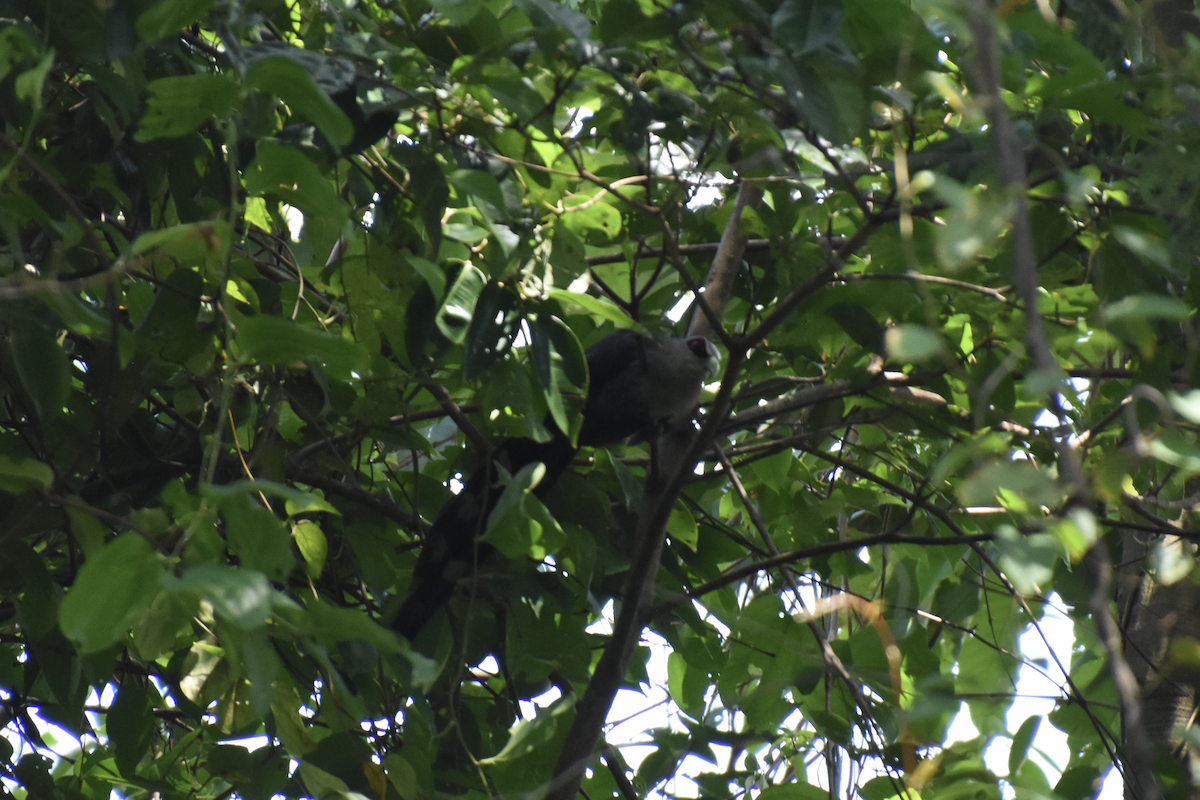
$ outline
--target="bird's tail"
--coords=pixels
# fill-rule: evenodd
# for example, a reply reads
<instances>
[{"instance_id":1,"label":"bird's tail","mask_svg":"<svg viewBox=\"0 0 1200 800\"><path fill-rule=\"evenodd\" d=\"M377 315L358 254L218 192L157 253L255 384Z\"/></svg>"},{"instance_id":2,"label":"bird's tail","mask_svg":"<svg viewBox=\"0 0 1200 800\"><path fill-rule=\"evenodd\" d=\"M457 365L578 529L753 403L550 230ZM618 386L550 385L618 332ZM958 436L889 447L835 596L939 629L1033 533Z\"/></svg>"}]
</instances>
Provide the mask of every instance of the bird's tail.
<instances>
[{"instance_id":1,"label":"bird's tail","mask_svg":"<svg viewBox=\"0 0 1200 800\"><path fill-rule=\"evenodd\" d=\"M495 484L500 465L512 475L531 463L542 462L546 467L544 477L533 492L540 497L549 490L573 460L575 449L566 436L556 430L548 442L539 442L526 438L508 439L493 451L491 469L479 468L466 482L462 491L447 504L431 527L414 571L414 583L393 624L393 628L408 639L413 639L434 614L448 603L458 580L474 573L475 563L493 552L490 546L477 540L486 530L487 520L504 488Z\"/></svg>"}]
</instances>

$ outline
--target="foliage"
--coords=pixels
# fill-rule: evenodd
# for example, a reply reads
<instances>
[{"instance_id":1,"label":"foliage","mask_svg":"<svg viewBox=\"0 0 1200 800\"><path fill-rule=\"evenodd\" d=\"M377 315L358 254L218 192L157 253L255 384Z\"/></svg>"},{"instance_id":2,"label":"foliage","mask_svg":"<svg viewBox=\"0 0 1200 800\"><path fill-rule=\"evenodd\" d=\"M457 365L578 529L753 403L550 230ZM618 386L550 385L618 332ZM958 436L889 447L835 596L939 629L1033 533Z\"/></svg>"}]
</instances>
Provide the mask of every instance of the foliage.
<instances>
[{"instance_id":1,"label":"foliage","mask_svg":"<svg viewBox=\"0 0 1200 800\"><path fill-rule=\"evenodd\" d=\"M685 0L365 0L361 2L0 0L0 724L0 792L19 797L422 797L542 792L607 635L603 608L621 595L650 450L645 443L586 453L541 505L532 495L489 534L500 549L412 645L386 627L409 586L421 534L481 452L471 437L545 436L544 419L576 420L583 348L619 325L668 330L694 296L730 217L736 178L762 187L765 200L733 223L750 241L721 318L723 342L752 344L747 359L722 377L733 398L719 435L673 511L647 630L667 641L671 726L646 733L655 748L631 777L637 795L664 788L691 754L713 764L695 780L702 796L818 797L808 765L822 755L867 800L896 796L905 781L923 797L1088 796L1119 750L1118 699L1083 557L1095 544L1118 562L1125 531L1153 536L1152 574L1165 583L1193 580L1189 519L1197 452L1196 329L1197 54L1158 28L1145 6L1090 2L1009 3L987 17L1000 43L1001 96L1024 148L1041 317L1059 371L1035 370L1026 350L1027 304L1013 287L1012 203L973 82L975 8L952 0ZM1074 620L1077 643L1068 663L1043 665L1064 691L1048 722L1066 734L1071 754L1059 779L1027 757L1037 721L1008 730L1021 635L1054 601ZM583 782L591 800L628 793L621 759L610 752ZM948 746L947 727L964 702L981 736ZM994 775L982 762L989 742L1012 738L1008 774ZM45 722L79 739L73 755L51 760ZM1058 479L1064 446L1081 459L1087 490ZM1167 759L1157 765L1167 786L1188 782ZM624 682L649 681L642 650ZM853 681L833 671L825 640Z\"/></svg>"}]
</instances>

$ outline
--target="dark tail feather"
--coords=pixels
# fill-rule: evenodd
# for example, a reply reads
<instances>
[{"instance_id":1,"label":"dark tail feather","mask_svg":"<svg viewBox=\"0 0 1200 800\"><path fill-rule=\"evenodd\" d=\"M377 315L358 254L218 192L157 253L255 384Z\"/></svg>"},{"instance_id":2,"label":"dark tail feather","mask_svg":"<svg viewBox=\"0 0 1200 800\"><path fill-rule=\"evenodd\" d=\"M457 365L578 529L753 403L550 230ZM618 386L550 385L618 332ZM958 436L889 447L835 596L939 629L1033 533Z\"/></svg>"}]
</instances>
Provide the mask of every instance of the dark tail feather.
<instances>
[{"instance_id":1,"label":"dark tail feather","mask_svg":"<svg viewBox=\"0 0 1200 800\"><path fill-rule=\"evenodd\" d=\"M457 580L473 573L475 563L491 554L492 547L475 541L485 530L488 517L502 493L502 487L495 486L496 464L502 465L511 475L533 462L545 463L546 473L534 491L539 497L545 494L571 463L575 450L565 435L555 431L555 436L547 442L539 443L527 438L506 439L493 453L493 469L478 469L467 481L462 491L450 501L432 525L414 571L414 583L393 624L394 629L409 640L413 639L434 614L450 600Z\"/></svg>"}]
</instances>

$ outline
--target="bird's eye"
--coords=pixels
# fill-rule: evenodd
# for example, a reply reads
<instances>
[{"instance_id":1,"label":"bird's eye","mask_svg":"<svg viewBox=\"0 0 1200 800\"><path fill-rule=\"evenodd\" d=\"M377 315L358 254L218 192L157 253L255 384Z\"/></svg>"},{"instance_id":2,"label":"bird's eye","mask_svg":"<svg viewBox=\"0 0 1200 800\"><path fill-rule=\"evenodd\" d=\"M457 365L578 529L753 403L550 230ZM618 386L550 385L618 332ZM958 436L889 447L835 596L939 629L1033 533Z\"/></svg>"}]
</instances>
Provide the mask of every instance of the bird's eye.
<instances>
[{"instance_id":1,"label":"bird's eye","mask_svg":"<svg viewBox=\"0 0 1200 800\"><path fill-rule=\"evenodd\" d=\"M707 340L703 337L689 337L686 342L691 352L699 358L707 359L709 355Z\"/></svg>"}]
</instances>

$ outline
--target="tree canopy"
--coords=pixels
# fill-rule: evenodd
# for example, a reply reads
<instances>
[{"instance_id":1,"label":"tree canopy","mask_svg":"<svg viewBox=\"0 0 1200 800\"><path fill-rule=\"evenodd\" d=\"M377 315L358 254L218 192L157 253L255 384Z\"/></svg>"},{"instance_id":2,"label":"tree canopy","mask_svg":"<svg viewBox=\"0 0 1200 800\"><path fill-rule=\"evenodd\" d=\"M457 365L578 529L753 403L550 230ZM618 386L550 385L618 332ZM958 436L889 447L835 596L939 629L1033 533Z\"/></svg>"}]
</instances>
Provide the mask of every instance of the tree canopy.
<instances>
[{"instance_id":1,"label":"tree canopy","mask_svg":"<svg viewBox=\"0 0 1200 800\"><path fill-rule=\"evenodd\" d=\"M1200 500L1199 286L1200 53L1191 3L1120 0L680 0L0 0L0 798L544 797L630 800L668 791L689 754L708 761L687 792L713 798L1089 798L1115 763L1131 798L1195 797L1195 686L1200 637L1193 511ZM432 520L498 441L579 429L588 345L620 327L678 335L705 330L725 357L689 431L578 454L572 468L544 498L531 493L536 470L514 475L482 538L491 550L412 643L390 630ZM1028 757L1040 717L1009 729L1022 635L1054 605L1074 623L1071 657L1040 665L1062 691L1046 722L1065 734L1070 756L1057 775ZM632 769L604 727L614 692L665 679L647 671L648 636L666 642L670 721L644 731L653 751ZM949 744L946 729L964 706L980 736ZM983 752L1000 739L1012 742L1006 775L988 769ZM52 750L48 722L79 741Z\"/></svg>"}]
</instances>

